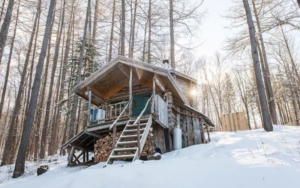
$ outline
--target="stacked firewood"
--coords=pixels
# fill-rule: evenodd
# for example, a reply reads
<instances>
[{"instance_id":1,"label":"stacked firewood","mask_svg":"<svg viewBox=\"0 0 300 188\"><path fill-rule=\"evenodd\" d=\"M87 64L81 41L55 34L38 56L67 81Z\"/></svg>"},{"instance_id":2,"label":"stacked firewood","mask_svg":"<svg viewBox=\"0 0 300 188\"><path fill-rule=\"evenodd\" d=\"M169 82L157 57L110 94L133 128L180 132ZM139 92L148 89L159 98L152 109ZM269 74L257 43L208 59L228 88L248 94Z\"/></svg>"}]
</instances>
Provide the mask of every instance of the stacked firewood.
<instances>
[{"instance_id":1,"label":"stacked firewood","mask_svg":"<svg viewBox=\"0 0 300 188\"><path fill-rule=\"evenodd\" d=\"M151 138L150 134L149 134L145 143L144 147L142 151L141 156L145 156L152 155L153 153L152 145L151 142Z\"/></svg>"},{"instance_id":2,"label":"stacked firewood","mask_svg":"<svg viewBox=\"0 0 300 188\"><path fill-rule=\"evenodd\" d=\"M97 140L94 146L94 150L95 156L94 155L95 161L96 162L102 162L107 161L112 150L112 135L110 132L106 137ZM150 134L149 134L146 141L141 155L144 156L150 155L154 153L153 152L151 141L151 137ZM118 153L118 155L122 155L120 154L127 155L134 154L134 152L126 152L121 153ZM116 137L116 141L118 140L122 132L117 132ZM128 147L136 147L136 145L131 145L133 146L125 146Z\"/></svg>"}]
</instances>

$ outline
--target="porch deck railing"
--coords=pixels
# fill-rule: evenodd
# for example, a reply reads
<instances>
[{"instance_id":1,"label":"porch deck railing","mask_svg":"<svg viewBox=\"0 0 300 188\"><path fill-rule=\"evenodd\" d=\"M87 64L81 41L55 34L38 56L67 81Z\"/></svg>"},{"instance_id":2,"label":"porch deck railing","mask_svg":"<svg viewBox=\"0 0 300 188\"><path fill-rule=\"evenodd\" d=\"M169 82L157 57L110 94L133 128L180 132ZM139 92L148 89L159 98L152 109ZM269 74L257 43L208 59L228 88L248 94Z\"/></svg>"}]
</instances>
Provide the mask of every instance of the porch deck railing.
<instances>
[{"instance_id":1,"label":"porch deck railing","mask_svg":"<svg viewBox=\"0 0 300 188\"><path fill-rule=\"evenodd\" d=\"M120 118L125 117L129 117L129 108L127 108L129 103L128 101L123 101L116 103L107 105L103 105L96 107L95 106L92 110L91 108L90 123L91 124L95 124L100 123L105 121L114 120L119 117ZM121 117L120 115L121 113Z\"/></svg>"}]
</instances>

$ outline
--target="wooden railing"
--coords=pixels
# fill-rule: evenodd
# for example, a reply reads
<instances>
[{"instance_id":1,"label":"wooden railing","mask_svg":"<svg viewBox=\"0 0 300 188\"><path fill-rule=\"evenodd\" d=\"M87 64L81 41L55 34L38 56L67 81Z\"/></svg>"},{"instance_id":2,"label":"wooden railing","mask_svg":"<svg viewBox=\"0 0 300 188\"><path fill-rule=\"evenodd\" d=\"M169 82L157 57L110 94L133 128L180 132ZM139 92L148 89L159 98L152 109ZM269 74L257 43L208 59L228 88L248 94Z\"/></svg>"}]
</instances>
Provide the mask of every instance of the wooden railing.
<instances>
[{"instance_id":1,"label":"wooden railing","mask_svg":"<svg viewBox=\"0 0 300 188\"><path fill-rule=\"evenodd\" d=\"M123 102L114 103L116 104L103 105L95 108L94 110L99 110L98 112L99 114L100 112L99 117L93 118L94 114L92 113L90 116L90 122L91 124L96 123L98 123L102 121L112 120L117 118L118 117L128 117L129 115L129 111L126 106L130 103L127 101L121 101ZM124 109L127 109L127 110L124 111ZM120 115L121 113L121 116Z\"/></svg>"}]
</instances>

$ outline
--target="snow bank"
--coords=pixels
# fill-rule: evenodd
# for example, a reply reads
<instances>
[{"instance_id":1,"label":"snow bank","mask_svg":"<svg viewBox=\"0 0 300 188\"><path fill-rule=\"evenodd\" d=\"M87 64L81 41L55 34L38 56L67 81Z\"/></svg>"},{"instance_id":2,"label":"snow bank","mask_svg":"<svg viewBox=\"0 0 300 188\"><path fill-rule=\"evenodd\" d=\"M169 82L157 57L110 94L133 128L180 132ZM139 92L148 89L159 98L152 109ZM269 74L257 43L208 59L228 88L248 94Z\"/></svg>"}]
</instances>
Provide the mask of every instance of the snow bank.
<instances>
[{"instance_id":1,"label":"snow bank","mask_svg":"<svg viewBox=\"0 0 300 188\"><path fill-rule=\"evenodd\" d=\"M3 182L0 187L11 188L22 188L26 187L35 188L81 188L83 187L112 188L116 187L121 188L150 188L170 187L174 188L191 187L213 187L232 188L239 187L252 188L281 187L298 188L300 184L300 127L280 126L274 126L274 131L269 133L262 130L240 131L232 133L222 132L216 132L211 134L212 142L208 144L194 146L168 153L163 155L161 161L142 161L138 160L133 163L120 162L103 168L106 163L100 163L89 168L77 167L67 168L66 163L62 163L61 159L55 164L50 165L50 171L40 176L32 175L28 172L23 177L16 179L2 180ZM0 170L1 174L0 177L8 177L2 166Z\"/></svg>"}]
</instances>

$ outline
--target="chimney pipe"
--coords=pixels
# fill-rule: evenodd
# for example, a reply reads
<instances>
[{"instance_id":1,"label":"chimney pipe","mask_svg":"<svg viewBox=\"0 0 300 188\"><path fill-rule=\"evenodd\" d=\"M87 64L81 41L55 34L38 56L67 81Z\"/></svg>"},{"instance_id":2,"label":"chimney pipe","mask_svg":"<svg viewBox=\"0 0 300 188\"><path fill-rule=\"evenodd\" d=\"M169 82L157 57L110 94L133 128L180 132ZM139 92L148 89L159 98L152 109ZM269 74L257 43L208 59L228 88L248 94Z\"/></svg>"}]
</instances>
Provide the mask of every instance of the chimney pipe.
<instances>
[{"instance_id":1,"label":"chimney pipe","mask_svg":"<svg viewBox=\"0 0 300 188\"><path fill-rule=\"evenodd\" d=\"M163 64L165 69L169 69L169 60L163 60Z\"/></svg>"}]
</instances>

